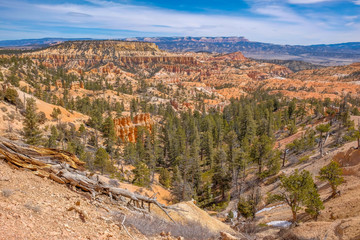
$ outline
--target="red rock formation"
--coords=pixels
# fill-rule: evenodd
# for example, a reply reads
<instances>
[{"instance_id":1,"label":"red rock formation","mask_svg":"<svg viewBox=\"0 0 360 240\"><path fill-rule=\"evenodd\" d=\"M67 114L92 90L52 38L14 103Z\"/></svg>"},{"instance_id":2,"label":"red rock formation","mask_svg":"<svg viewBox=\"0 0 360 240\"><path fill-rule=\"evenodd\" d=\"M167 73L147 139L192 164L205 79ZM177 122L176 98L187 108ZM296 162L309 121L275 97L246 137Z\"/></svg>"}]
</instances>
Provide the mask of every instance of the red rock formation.
<instances>
[{"instance_id":1,"label":"red rock formation","mask_svg":"<svg viewBox=\"0 0 360 240\"><path fill-rule=\"evenodd\" d=\"M77 90L83 88L84 88L84 84L83 82L75 81L73 82L71 82L70 89L73 90Z\"/></svg>"},{"instance_id":2,"label":"red rock formation","mask_svg":"<svg viewBox=\"0 0 360 240\"><path fill-rule=\"evenodd\" d=\"M55 84L57 88L62 88L62 81L61 80L57 80Z\"/></svg>"},{"instance_id":3,"label":"red rock formation","mask_svg":"<svg viewBox=\"0 0 360 240\"><path fill-rule=\"evenodd\" d=\"M125 66L129 67L134 65L153 64L161 63L162 64L189 64L193 65L197 63L196 59L192 56L169 53L162 51L160 51L156 45L152 43L134 42L112 41L78 41L74 42L68 42L36 52L24 54L24 55L40 62L47 67L64 67L68 69L84 69L93 67L100 64L107 64L98 72L105 73L112 72L115 68L115 66Z\"/></svg>"},{"instance_id":4,"label":"red rock formation","mask_svg":"<svg viewBox=\"0 0 360 240\"><path fill-rule=\"evenodd\" d=\"M140 127L145 127L150 133L152 130L153 122L151 118L149 113L141 113L136 115L132 121L130 117L122 117L114 119L115 131L117 136L121 138L123 142L128 141L133 143L136 142L138 129Z\"/></svg>"}]
</instances>

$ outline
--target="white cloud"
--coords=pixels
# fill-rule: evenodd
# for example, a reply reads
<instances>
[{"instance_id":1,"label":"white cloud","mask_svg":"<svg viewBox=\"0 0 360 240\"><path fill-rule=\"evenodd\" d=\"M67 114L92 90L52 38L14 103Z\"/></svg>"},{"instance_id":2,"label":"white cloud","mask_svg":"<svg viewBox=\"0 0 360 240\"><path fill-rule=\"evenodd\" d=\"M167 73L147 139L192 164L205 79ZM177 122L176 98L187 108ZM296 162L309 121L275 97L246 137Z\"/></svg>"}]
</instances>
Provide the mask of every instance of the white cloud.
<instances>
[{"instance_id":1,"label":"white cloud","mask_svg":"<svg viewBox=\"0 0 360 240\"><path fill-rule=\"evenodd\" d=\"M353 4L360 5L360 0L356 0L352 2L355 3Z\"/></svg>"},{"instance_id":2,"label":"white cloud","mask_svg":"<svg viewBox=\"0 0 360 240\"><path fill-rule=\"evenodd\" d=\"M300 16L287 7L276 5L272 5L268 6L263 6L255 7L253 8L253 12L260 14L269 16L273 17L277 20L286 22L291 23L304 23L304 18Z\"/></svg>"},{"instance_id":3,"label":"white cloud","mask_svg":"<svg viewBox=\"0 0 360 240\"><path fill-rule=\"evenodd\" d=\"M324 2L333 1L331 0L288 0L289 3L296 4L311 4Z\"/></svg>"},{"instance_id":4,"label":"white cloud","mask_svg":"<svg viewBox=\"0 0 360 240\"><path fill-rule=\"evenodd\" d=\"M67 31L62 37L84 37L105 38L114 37L114 34L119 34L123 31L129 31L135 36L145 35L160 36L245 36L251 40L256 41L290 44L302 44L329 43L349 41L355 41L360 39L360 27L356 24L349 26L350 30L343 27L339 30L333 31L327 21L319 21L312 17L302 16L293 11L285 6L271 5L256 5L250 10L257 13L257 17L191 13L150 7L96 0L91 0L91 5L67 4L32 4L16 0L10 2L0 1L0 19L10 22L26 21L33 24L38 28L44 27L36 36L61 36L61 29L71 28L88 29L87 33ZM8 28L6 33L0 29L1 38L10 35ZM91 35L92 29L102 29L101 33ZM47 35L45 29L51 29ZM124 37L120 34L117 38Z\"/></svg>"}]
</instances>

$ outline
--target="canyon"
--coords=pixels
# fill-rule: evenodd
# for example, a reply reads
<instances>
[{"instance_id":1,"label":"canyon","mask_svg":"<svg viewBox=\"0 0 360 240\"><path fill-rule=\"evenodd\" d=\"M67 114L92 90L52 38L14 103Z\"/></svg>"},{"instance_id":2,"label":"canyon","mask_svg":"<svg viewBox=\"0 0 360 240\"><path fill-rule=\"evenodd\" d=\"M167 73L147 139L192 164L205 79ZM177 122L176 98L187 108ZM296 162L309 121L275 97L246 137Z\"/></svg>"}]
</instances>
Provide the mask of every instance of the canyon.
<instances>
[{"instance_id":1,"label":"canyon","mask_svg":"<svg viewBox=\"0 0 360 240\"><path fill-rule=\"evenodd\" d=\"M0 134L4 139L1 146L5 149L0 155L0 170L9 181L0 182L5 188L17 190L8 196L0 195L6 214L0 214L0 223L8 229L15 229L18 234L22 230L15 225L18 218L28 234L35 226L28 223L34 217L37 226L42 219L50 221L51 216L71 227L55 224L62 232L47 224L40 233L32 233L34 237L62 235L77 238L130 238L115 213L119 211L130 217L137 216L129 227L130 233L141 239L145 234L130 226L144 227L143 221L155 221L160 216L163 222L154 225L168 226L172 216L177 223L191 223L193 227L213 229L218 236L223 229L243 240L243 235L265 239L288 239L292 236L308 239L319 236L334 239L340 234L345 239L357 239L358 209L355 204L359 199L358 189L359 151L355 149L358 117L356 113L360 91L359 77L360 63L307 69L296 72L277 62L255 61L241 51L225 53L162 51L150 38L144 42L108 40L102 41L72 41L59 43L43 49L0 56L0 87L4 96L0 103ZM270 224L284 223L291 218L291 211L287 205L267 203L267 193L278 191L281 177L293 173L295 169L306 169L313 175L326 210L322 211L318 223L302 212L299 226L283 230ZM44 135L44 144L50 148L26 146L22 140L26 116L24 107L28 98L34 98L37 112L42 116L40 128ZM257 167L257 144L268 134L275 142L265 146L275 158L289 157L277 174L263 177L256 173ZM343 194L327 201L330 186L317 180L318 170L334 159L339 163L344 172L345 183L339 187ZM263 197L259 202L255 218L250 221L239 216L229 217L238 207L240 196L252 196L257 186ZM217 182L213 179L233 174L229 171L223 174L222 159L229 170L234 161L244 161L238 177L242 193L238 195L237 186L222 192L222 182L230 181L230 177ZM184 196L186 191L190 192L187 200L168 207L168 213L160 208L147 208L146 203L156 203L156 195L162 203L173 204L179 195ZM195 38L187 42L218 44L240 42L248 43L247 39ZM299 140L312 133L313 148L283 155L286 149L300 147ZM322 141L316 126L328 123L330 129L325 139L324 156L318 156L318 141ZM24 201L24 197L42 200L38 203L47 214L35 213L33 204ZM95 217L82 223L82 210ZM150 239L173 239L163 232ZM41 161L52 161L55 156L55 167L48 169L48 164ZM37 186L35 194L24 190L31 186ZM57 189L48 195L42 186ZM354 211L346 210L342 204L345 200ZM52 212L50 205L59 202L58 209ZM74 161L87 168L89 173L77 167ZM229 155L231 147L238 149L234 156ZM150 133L141 135L143 139L138 139L142 130ZM7 164L16 166L21 169L11 169ZM246 133L253 134L252 140L248 139ZM124 194L132 200L123 200ZM71 213L71 221L65 219ZM54 150L54 143L60 150ZM148 183L142 179L148 176Z\"/></svg>"}]
</instances>

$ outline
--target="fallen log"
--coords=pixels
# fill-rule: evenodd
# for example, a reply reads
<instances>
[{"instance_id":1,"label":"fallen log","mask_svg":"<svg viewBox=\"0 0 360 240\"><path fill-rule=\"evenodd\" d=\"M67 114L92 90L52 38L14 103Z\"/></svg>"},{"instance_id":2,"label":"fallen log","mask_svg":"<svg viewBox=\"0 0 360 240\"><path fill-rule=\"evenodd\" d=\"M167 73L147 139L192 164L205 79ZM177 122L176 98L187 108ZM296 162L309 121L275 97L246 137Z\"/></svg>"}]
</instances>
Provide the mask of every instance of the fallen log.
<instances>
[{"instance_id":1,"label":"fallen log","mask_svg":"<svg viewBox=\"0 0 360 240\"><path fill-rule=\"evenodd\" d=\"M142 209L141 211L145 210L143 202L147 203L150 213L150 204L154 204L160 208L169 218L171 221L175 222L166 210L167 206L160 204L156 199L155 195L152 197L148 197L120 188L113 187L100 181L92 174L88 174L85 172L83 167L85 163L79 160L75 155L62 150L38 147L20 143L16 143L10 140L0 137L0 156L5 159L8 163L34 171L37 176L46 177L60 184L67 184L71 186L79 188L92 194L93 198L98 194L104 194L108 196L115 197L120 196L128 198L136 204L133 209Z\"/></svg>"}]
</instances>

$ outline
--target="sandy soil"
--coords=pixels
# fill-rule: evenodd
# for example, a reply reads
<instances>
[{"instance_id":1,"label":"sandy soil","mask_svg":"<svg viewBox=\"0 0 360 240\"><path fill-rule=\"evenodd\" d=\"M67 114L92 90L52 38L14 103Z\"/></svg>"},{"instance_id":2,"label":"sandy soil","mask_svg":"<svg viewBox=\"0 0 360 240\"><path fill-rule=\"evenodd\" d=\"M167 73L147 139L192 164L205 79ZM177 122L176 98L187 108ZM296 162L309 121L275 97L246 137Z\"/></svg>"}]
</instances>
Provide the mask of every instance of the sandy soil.
<instances>
[{"instance_id":1,"label":"sandy soil","mask_svg":"<svg viewBox=\"0 0 360 240\"><path fill-rule=\"evenodd\" d=\"M315 157L319 153L315 153L314 158L308 162L287 168L281 171L286 174L290 174L295 169L304 169L310 171L314 176L318 175L319 170L333 159L341 159L342 165L347 166L343 169L345 182L337 188L341 191L341 195L324 202L325 209L321 213L317 221L311 221L300 211L299 213L300 225L290 231L300 238L309 239L315 238L324 239L326 235L328 239L360 239L360 216L359 218L360 206L360 177L358 173L360 168L360 151L356 150L348 150L353 148L358 144L355 142L350 142L339 148L334 151L326 150L328 154L322 158ZM290 209L287 205L281 205L267 211L265 211L258 214L258 222L265 223L272 221L290 220L292 216ZM330 185L325 182L321 182L315 179L319 189L320 197L324 200L328 198L331 194L331 190ZM278 183L267 186L263 186L262 192L276 191ZM350 152L350 159L344 159L344 153Z\"/></svg>"},{"instance_id":2,"label":"sandy soil","mask_svg":"<svg viewBox=\"0 0 360 240\"><path fill-rule=\"evenodd\" d=\"M96 207L86 198L71 190L64 186L49 180L43 179L35 175L28 171L12 169L0 159L0 239L14 240L19 239L99 239L132 239L126 235L124 230L119 229L115 222L111 221L111 214L104 209ZM83 222L76 211L67 211L71 207L76 207L85 213L87 216ZM76 206L77 201L80 205Z\"/></svg>"}]
</instances>

